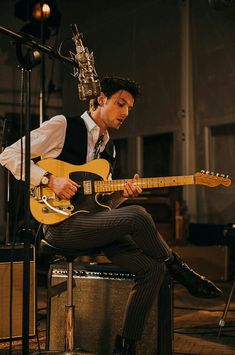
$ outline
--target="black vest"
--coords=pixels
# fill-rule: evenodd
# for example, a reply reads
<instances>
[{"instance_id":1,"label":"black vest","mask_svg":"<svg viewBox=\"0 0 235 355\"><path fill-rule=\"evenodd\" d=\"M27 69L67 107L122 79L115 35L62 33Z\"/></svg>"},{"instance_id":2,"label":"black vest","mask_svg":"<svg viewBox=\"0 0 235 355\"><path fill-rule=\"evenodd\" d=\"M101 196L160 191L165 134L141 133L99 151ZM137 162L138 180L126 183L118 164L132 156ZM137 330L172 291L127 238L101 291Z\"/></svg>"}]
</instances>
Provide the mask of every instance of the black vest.
<instances>
[{"instance_id":1,"label":"black vest","mask_svg":"<svg viewBox=\"0 0 235 355\"><path fill-rule=\"evenodd\" d=\"M74 117L70 117L66 118L67 120L67 126L64 145L60 155L56 158L72 164L78 165L86 164L87 148L87 129L84 120L79 116ZM110 140L106 145L105 150L100 154L100 158L106 159L110 163L111 173L113 170L115 162L114 153L114 143Z\"/></svg>"}]
</instances>

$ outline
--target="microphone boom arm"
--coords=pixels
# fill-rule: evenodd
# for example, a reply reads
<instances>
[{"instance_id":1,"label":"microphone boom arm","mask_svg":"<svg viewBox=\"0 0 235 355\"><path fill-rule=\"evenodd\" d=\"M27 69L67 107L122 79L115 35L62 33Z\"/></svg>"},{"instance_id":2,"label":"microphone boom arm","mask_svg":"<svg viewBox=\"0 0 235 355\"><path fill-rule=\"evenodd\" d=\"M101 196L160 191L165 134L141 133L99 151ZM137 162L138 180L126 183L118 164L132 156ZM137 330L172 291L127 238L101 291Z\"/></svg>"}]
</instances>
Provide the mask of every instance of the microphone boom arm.
<instances>
[{"instance_id":1,"label":"microphone boom arm","mask_svg":"<svg viewBox=\"0 0 235 355\"><path fill-rule=\"evenodd\" d=\"M78 67L78 63L72 58L66 57L62 55L51 47L49 46L43 45L35 41L33 37L32 37L17 33L10 30L1 26L0 27L0 32L15 40L16 42L20 42L27 46L40 51L46 54L50 57L52 57L59 60L64 63L72 65L76 67Z\"/></svg>"}]
</instances>

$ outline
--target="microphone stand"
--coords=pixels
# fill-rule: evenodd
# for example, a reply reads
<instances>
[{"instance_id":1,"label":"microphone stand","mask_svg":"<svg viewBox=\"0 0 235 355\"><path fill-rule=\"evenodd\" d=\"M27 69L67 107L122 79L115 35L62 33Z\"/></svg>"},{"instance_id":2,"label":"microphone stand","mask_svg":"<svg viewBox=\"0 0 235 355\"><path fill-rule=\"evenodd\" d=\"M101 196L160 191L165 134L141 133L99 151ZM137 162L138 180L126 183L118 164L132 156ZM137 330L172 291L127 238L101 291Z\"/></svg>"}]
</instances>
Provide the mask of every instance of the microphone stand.
<instances>
[{"instance_id":1,"label":"microphone stand","mask_svg":"<svg viewBox=\"0 0 235 355\"><path fill-rule=\"evenodd\" d=\"M31 68L29 64L27 68L22 68L23 74L26 78L26 111L25 134L25 183L24 206L25 206L24 221L25 226L22 232L24 244L24 252L23 275L23 336L23 342L22 346L23 354L29 354L29 343L28 339L29 333L29 318L30 286L30 243L32 239L32 232L30 226L30 118L31 96Z\"/></svg>"},{"instance_id":2,"label":"microphone stand","mask_svg":"<svg viewBox=\"0 0 235 355\"><path fill-rule=\"evenodd\" d=\"M30 289L30 243L32 239L32 232L30 226L30 127L31 85L31 72L33 65L30 61L29 54L26 59L26 62L20 65L23 76L26 82L26 97L25 101L26 109L25 120L26 118L25 127L25 187L24 206L25 210L24 219L24 227L22 231L23 235L24 245L23 278L23 316L22 337L23 335L22 353L25 355L29 355L29 311ZM27 46L57 59L64 63L71 64L75 67L78 67L78 63L74 59L62 56L59 52L48 46L36 42L33 37L26 35L22 35L0 26L0 32L14 39L17 44L23 44Z\"/></svg>"}]
</instances>

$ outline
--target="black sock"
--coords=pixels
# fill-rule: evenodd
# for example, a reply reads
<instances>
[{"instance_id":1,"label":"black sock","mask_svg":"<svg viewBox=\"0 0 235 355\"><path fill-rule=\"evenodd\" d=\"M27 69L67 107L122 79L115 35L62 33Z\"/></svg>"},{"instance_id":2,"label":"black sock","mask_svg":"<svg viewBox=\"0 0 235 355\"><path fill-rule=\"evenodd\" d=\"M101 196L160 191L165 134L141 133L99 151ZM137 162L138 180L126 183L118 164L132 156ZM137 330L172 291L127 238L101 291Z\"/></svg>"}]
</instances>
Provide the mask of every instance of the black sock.
<instances>
[{"instance_id":1,"label":"black sock","mask_svg":"<svg viewBox=\"0 0 235 355\"><path fill-rule=\"evenodd\" d=\"M136 340L123 337L122 340L122 344L123 348L128 349L132 349L132 348L134 349L136 344Z\"/></svg>"},{"instance_id":2,"label":"black sock","mask_svg":"<svg viewBox=\"0 0 235 355\"><path fill-rule=\"evenodd\" d=\"M169 265L173 263L175 259L174 254L172 253L165 262L167 266L168 265Z\"/></svg>"}]
</instances>

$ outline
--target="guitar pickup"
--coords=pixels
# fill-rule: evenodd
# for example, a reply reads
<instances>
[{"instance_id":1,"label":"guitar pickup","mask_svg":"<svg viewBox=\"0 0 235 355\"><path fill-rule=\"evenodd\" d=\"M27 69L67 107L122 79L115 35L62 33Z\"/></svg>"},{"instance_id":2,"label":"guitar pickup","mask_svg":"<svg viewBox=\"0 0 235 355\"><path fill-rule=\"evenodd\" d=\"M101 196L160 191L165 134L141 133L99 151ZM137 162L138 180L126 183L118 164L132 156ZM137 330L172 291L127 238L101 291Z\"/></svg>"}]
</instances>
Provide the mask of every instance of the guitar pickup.
<instances>
[{"instance_id":1,"label":"guitar pickup","mask_svg":"<svg viewBox=\"0 0 235 355\"><path fill-rule=\"evenodd\" d=\"M91 195L92 193L92 181L90 180L87 180L83 181L83 187L84 195Z\"/></svg>"}]
</instances>

